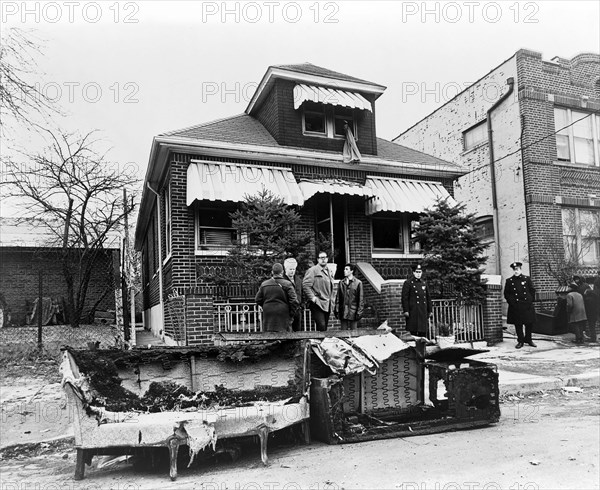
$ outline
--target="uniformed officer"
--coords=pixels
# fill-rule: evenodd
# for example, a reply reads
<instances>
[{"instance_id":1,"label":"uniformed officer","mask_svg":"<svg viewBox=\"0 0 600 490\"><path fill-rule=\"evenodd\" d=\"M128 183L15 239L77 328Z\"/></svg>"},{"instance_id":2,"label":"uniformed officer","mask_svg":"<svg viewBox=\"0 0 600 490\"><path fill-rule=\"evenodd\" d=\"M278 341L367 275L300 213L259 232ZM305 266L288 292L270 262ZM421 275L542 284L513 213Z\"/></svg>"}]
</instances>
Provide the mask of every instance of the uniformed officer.
<instances>
[{"instance_id":1,"label":"uniformed officer","mask_svg":"<svg viewBox=\"0 0 600 490\"><path fill-rule=\"evenodd\" d=\"M504 296L508 304L507 323L514 325L517 337L516 349L521 349L525 343L533 347L537 347L532 340L532 330L535 319L535 310L533 304L535 296L535 290L529 276L522 275L522 262L515 262L509 265L513 270L513 275L505 281ZM523 333L523 326L525 326L525 333Z\"/></svg>"},{"instance_id":2,"label":"uniformed officer","mask_svg":"<svg viewBox=\"0 0 600 490\"><path fill-rule=\"evenodd\" d=\"M406 320L406 328L413 336L428 336L428 321L432 314L432 304L429 291L426 283L422 278L423 271L422 266L419 264L413 267L413 277L406 280L403 286L401 296L402 306Z\"/></svg>"}]
</instances>

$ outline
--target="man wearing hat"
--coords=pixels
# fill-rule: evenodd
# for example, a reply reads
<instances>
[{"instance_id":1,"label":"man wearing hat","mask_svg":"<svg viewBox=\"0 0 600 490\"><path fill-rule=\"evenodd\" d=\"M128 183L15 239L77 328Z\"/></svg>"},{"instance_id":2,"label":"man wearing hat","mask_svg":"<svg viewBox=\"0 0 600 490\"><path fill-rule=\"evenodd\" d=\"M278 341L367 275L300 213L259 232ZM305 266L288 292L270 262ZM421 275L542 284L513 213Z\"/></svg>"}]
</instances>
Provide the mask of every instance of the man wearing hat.
<instances>
[{"instance_id":1,"label":"man wearing hat","mask_svg":"<svg viewBox=\"0 0 600 490\"><path fill-rule=\"evenodd\" d=\"M535 297L535 290L529 276L522 275L522 262L513 262L510 266L513 270L513 275L505 281L504 296L508 304L507 323L514 325L517 337L516 349L521 349L525 343L533 347L537 347L532 340L532 330L535 319L535 310L533 306L533 302ZM525 333L523 333L523 327L525 327Z\"/></svg>"},{"instance_id":2,"label":"man wearing hat","mask_svg":"<svg viewBox=\"0 0 600 490\"><path fill-rule=\"evenodd\" d=\"M429 291L426 283L422 279L423 270L421 264L419 264L413 267L413 276L405 281L402 290L401 296L402 306L406 320L406 328L413 336L427 336L428 332L428 320L432 313L432 304Z\"/></svg>"}]
</instances>

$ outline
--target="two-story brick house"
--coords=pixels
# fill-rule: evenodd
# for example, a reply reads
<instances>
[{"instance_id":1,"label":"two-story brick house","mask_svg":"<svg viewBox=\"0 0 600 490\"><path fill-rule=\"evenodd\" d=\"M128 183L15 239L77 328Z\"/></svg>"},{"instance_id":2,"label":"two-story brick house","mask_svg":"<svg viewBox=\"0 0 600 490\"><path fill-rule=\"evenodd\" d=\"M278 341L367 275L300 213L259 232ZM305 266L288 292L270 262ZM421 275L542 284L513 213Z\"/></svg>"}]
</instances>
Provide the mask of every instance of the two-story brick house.
<instances>
[{"instance_id":1,"label":"two-story brick house","mask_svg":"<svg viewBox=\"0 0 600 490\"><path fill-rule=\"evenodd\" d=\"M439 197L450 197L454 181L462 172L456 165L377 137L375 118L376 102L386 88L381 85L306 64L269 67L243 114L156 136L153 141L136 232L136 248L142 251L143 269L144 324L155 332L181 344L209 343L221 320L216 311L216 303L224 298L241 295L235 288L218 288L203 281L206 273L219 270L235 235L229 214L237 209L245 194L254 194L264 186L300 212L303 227L318 236L319 232L328 233L338 254L335 260L340 271L348 261L358 263L370 300L382 320L393 315L393 321L400 321L399 301L389 302L386 295L398 293L399 285L389 280L407 278L411 264L420 259L419 251L411 237L411 223ZM343 156L345 138L344 121L353 131L361 157L357 162L345 162Z\"/></svg>"},{"instance_id":2,"label":"two-story brick house","mask_svg":"<svg viewBox=\"0 0 600 490\"><path fill-rule=\"evenodd\" d=\"M512 261L522 261L538 290L538 302L554 302L560 269L586 276L594 275L600 264L600 54L582 54L569 59L556 58L544 62L540 53L522 49L432 113L395 138L395 142L459 164L467 173L456 181L455 197L480 217L482 233L493 241L487 265L487 273L509 276Z\"/></svg>"}]
</instances>

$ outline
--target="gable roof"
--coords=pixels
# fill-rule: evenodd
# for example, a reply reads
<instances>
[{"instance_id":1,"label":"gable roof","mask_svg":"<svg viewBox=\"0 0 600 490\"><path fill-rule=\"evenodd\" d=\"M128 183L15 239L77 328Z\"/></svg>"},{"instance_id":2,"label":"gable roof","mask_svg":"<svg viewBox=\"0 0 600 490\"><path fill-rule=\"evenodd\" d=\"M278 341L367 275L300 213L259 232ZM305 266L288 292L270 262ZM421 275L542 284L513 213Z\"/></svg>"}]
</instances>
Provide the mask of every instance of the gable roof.
<instances>
[{"instance_id":1,"label":"gable roof","mask_svg":"<svg viewBox=\"0 0 600 490\"><path fill-rule=\"evenodd\" d=\"M270 67L294 72L334 79L346 81L370 84L375 84L372 82L354 77L318 66L308 62L299 64L273 65Z\"/></svg>"}]
</instances>

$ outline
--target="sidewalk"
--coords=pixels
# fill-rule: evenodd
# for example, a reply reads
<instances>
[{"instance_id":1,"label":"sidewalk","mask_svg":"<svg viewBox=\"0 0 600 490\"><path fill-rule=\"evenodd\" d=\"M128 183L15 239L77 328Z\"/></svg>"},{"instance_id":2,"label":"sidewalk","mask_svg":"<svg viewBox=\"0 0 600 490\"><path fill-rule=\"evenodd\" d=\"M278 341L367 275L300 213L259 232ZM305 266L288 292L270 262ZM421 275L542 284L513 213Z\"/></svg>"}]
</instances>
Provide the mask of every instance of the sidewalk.
<instances>
[{"instance_id":1,"label":"sidewalk","mask_svg":"<svg viewBox=\"0 0 600 490\"><path fill-rule=\"evenodd\" d=\"M490 350L488 352L472 356L472 359L497 364L499 375L499 386L501 394L509 394L558 389L569 386L580 387L600 386L600 343L588 343L581 345L573 344L574 334L566 334L558 336L549 336L538 334L533 334L533 340L538 347L534 348L527 345L520 349L515 348L516 338L510 330L505 330L504 335L504 341L496 345L487 347L482 343L475 343L474 347Z\"/></svg>"}]
</instances>

